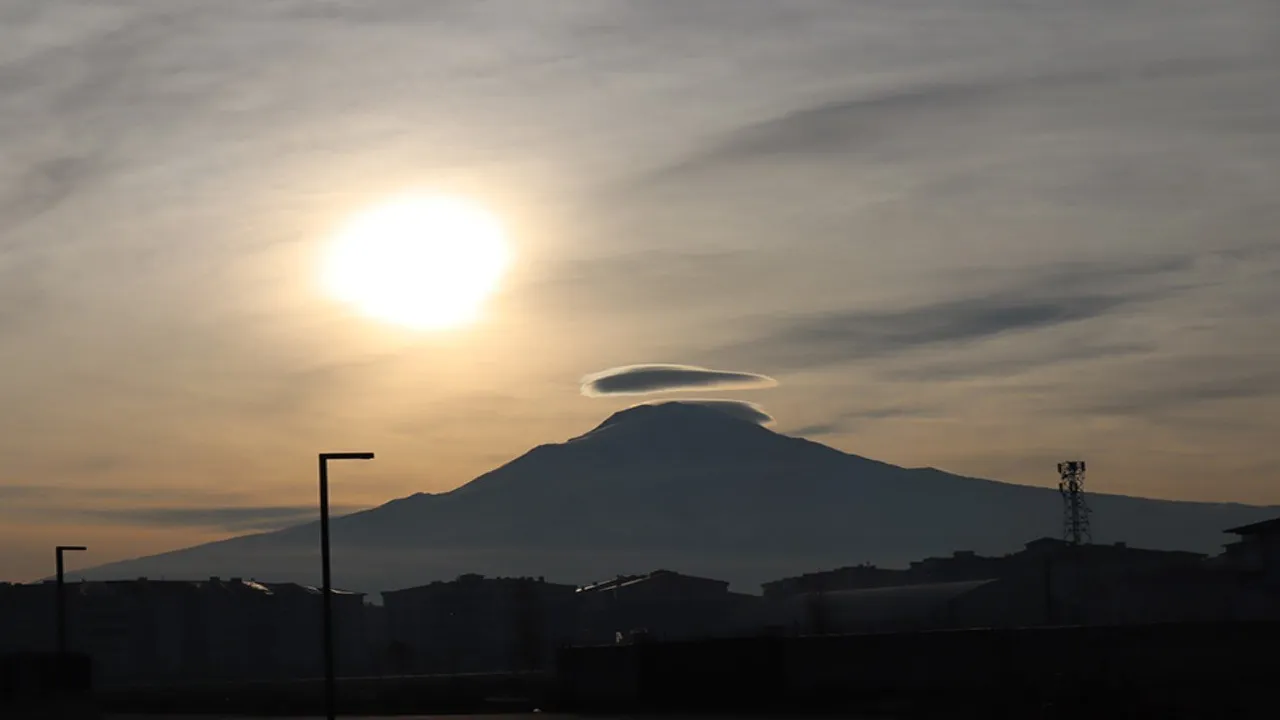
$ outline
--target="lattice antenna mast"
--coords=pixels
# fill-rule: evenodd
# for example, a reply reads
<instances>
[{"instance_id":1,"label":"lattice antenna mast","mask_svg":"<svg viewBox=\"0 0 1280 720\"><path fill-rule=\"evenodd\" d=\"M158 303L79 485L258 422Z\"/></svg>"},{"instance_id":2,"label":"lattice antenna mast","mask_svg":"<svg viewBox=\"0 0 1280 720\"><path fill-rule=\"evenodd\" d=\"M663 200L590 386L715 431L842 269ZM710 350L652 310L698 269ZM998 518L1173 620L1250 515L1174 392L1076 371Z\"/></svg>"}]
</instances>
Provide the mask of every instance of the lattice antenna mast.
<instances>
[{"instance_id":1,"label":"lattice antenna mast","mask_svg":"<svg viewBox=\"0 0 1280 720\"><path fill-rule=\"evenodd\" d=\"M1063 539L1072 545L1080 545L1091 542L1090 519L1090 510L1084 494L1084 486L1086 467L1085 461L1070 461L1057 464L1060 477L1059 489L1063 498Z\"/></svg>"}]
</instances>

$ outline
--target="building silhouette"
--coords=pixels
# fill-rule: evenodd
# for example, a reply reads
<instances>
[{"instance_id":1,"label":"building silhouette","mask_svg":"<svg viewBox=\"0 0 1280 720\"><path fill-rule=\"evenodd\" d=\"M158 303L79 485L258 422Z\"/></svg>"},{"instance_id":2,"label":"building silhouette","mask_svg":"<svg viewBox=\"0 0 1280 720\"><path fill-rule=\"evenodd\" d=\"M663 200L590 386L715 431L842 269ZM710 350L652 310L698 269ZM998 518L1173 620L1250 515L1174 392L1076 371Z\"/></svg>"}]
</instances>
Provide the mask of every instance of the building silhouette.
<instances>
[{"instance_id":1,"label":"building silhouette","mask_svg":"<svg viewBox=\"0 0 1280 720\"><path fill-rule=\"evenodd\" d=\"M1239 539L1226 545L1222 559L1224 565L1253 576L1259 581L1273 588L1280 588L1280 517L1269 520L1229 529L1225 532L1238 536Z\"/></svg>"},{"instance_id":2,"label":"building silhouette","mask_svg":"<svg viewBox=\"0 0 1280 720\"><path fill-rule=\"evenodd\" d=\"M922 559L897 569L860 564L765 582L761 596L732 591L726 581L658 569L580 586L526 577L489 577L473 574L382 593L383 606L369 605L361 593L334 593L337 669L341 676L479 673L549 669L562 646L689 640L734 636L882 633L947 629L1082 625L1117 626L1189 622L1280 621L1280 519L1226 530L1235 537L1219 556L1133 548L1122 543L1075 545L1057 538L1040 538L1005 556L984 556L966 551ZM103 686L154 685L316 678L322 675L321 591L309 586L215 577L198 581L147 580L67 583L69 649L92 657L95 681ZM54 582L0 585L0 654L54 650Z\"/></svg>"},{"instance_id":3,"label":"building silhouette","mask_svg":"<svg viewBox=\"0 0 1280 720\"><path fill-rule=\"evenodd\" d=\"M104 685L173 684L200 682L316 677L322 673L319 632L321 621L321 591L308 586L214 578L201 581L148 580L75 582L66 584L68 649L90 655L95 667L95 682ZM54 582L0 585L0 652L51 652L54 648ZM335 626L337 630L338 666L344 674L364 674L370 667L361 594L342 591L334 593Z\"/></svg>"},{"instance_id":4,"label":"building silhouette","mask_svg":"<svg viewBox=\"0 0 1280 720\"><path fill-rule=\"evenodd\" d=\"M579 644L603 644L625 639L634 634L657 640L682 640L724 634L733 630L732 619L757 600L757 596L729 591L729 582L683 574L666 570L657 570L647 574L623 576L579 588L576 594L574 640Z\"/></svg>"},{"instance_id":5,"label":"building silhouette","mask_svg":"<svg viewBox=\"0 0 1280 720\"><path fill-rule=\"evenodd\" d=\"M397 673L438 674L541 669L550 665L557 647L569 641L575 586L548 582L540 578L490 578L472 573L447 581L382 593L388 643L383 653Z\"/></svg>"},{"instance_id":6,"label":"building silhouette","mask_svg":"<svg viewBox=\"0 0 1280 720\"><path fill-rule=\"evenodd\" d=\"M1132 548L1122 543L1077 545L1051 537L1029 542L1018 552L996 558L963 551L918 561L899 571L863 565L807 574L764 584L764 602L746 627L758 630L771 627L798 634L907 631L985 627L1023 627L1049 625L1134 625L1167 622L1224 622L1280 620L1280 596L1269 582L1275 577L1275 539L1280 521L1230 530L1243 538L1217 559L1195 553Z\"/></svg>"},{"instance_id":7,"label":"building silhouette","mask_svg":"<svg viewBox=\"0 0 1280 720\"><path fill-rule=\"evenodd\" d=\"M1021 551L1002 556L983 556L971 551L956 551L951 556L927 558L911 562L906 569L881 568L866 564L810 573L762 584L764 598L775 598L807 593L958 582L996 578L1033 571L1058 556L1065 556L1069 549L1071 557L1094 566L1129 570L1195 566L1207 557L1198 553L1130 548L1125 544L1072 546L1068 541L1045 537L1026 543Z\"/></svg>"}]
</instances>

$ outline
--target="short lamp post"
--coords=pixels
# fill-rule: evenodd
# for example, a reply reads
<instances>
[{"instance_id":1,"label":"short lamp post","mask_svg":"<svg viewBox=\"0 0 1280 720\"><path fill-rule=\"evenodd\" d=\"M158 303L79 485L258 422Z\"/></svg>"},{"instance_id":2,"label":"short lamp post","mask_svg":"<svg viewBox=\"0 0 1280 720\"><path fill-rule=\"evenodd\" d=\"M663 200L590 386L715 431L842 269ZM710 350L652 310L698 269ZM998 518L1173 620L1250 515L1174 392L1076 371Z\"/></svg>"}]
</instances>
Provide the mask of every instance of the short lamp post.
<instances>
[{"instance_id":1,"label":"short lamp post","mask_svg":"<svg viewBox=\"0 0 1280 720\"><path fill-rule=\"evenodd\" d=\"M326 717L330 720L335 718L336 685L332 617L332 592L329 527L328 462L332 460L372 460L375 454L371 452L319 453L319 481L322 581L323 651L325 671L325 697Z\"/></svg>"},{"instance_id":2,"label":"short lamp post","mask_svg":"<svg viewBox=\"0 0 1280 720\"><path fill-rule=\"evenodd\" d=\"M56 569L56 595L55 599L56 649L59 663L65 664L65 658L67 651L66 602L64 568L64 553L68 552L88 550L83 546L64 546L60 545L55 547Z\"/></svg>"}]
</instances>

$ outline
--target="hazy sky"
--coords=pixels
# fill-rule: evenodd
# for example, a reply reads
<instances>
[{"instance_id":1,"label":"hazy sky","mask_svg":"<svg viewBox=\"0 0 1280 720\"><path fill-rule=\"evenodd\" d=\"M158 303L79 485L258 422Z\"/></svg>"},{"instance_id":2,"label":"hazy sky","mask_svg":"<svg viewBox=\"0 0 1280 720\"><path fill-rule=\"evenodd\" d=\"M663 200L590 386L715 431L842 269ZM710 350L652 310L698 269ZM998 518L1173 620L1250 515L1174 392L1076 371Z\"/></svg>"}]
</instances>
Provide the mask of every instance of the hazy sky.
<instances>
[{"instance_id":1,"label":"hazy sky","mask_svg":"<svg viewBox=\"0 0 1280 720\"><path fill-rule=\"evenodd\" d=\"M534 445L575 436L639 397L588 397L579 391L583 376L634 362L690 364L776 379L740 389L697 387L695 396L749 399L776 417L776 428L889 462L1050 485L1057 460L1087 458L1094 489L1161 497L1279 503L1280 425L1280 5L1272 0L787 0L350 0L0 0L0 579L47 573L54 542L90 544L87 565L311 517L316 451L376 450L378 461L334 471L334 503L356 508L418 491L447 490ZM346 217L410 187L467 195L502 217L516 261L478 325L426 335L376 323L331 300L318 288L316 268L327 240Z\"/></svg>"}]
</instances>

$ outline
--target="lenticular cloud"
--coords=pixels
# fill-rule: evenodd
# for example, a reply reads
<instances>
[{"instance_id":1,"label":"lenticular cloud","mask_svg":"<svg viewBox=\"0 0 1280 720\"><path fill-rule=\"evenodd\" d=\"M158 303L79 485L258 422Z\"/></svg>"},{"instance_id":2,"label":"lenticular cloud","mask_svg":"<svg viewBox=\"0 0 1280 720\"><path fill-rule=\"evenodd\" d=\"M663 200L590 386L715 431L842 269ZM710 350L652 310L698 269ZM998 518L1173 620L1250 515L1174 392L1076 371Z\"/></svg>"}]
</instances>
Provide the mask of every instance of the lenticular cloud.
<instances>
[{"instance_id":1,"label":"lenticular cloud","mask_svg":"<svg viewBox=\"0 0 1280 720\"><path fill-rule=\"evenodd\" d=\"M772 387L778 383L771 377L753 373L717 370L693 366L673 364L639 364L614 368L586 376L582 382L582 394L591 397L630 395L642 395L689 390L704 390L713 389L736 390Z\"/></svg>"}]
</instances>

